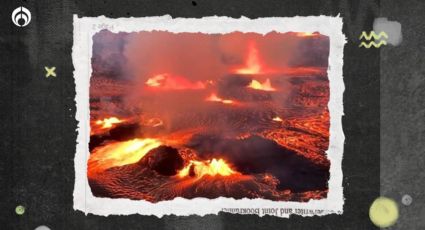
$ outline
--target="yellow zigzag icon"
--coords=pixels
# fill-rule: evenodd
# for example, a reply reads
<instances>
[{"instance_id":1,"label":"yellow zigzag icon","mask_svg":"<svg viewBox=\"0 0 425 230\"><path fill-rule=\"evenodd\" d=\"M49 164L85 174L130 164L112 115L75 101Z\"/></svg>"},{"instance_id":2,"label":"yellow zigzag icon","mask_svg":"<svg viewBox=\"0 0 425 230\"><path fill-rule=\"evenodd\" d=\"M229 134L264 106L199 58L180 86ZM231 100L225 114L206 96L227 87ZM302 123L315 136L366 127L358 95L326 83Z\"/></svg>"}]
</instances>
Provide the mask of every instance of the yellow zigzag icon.
<instances>
[{"instance_id":1,"label":"yellow zigzag icon","mask_svg":"<svg viewBox=\"0 0 425 230\"><path fill-rule=\"evenodd\" d=\"M364 30L359 38L360 41L363 37L364 38L367 40L371 40L372 36L375 40L380 39L382 38L380 37L386 37L384 38L388 39L388 35L383 31L382 31L378 34L377 34L373 31L371 31L369 35L368 35Z\"/></svg>"},{"instance_id":2,"label":"yellow zigzag icon","mask_svg":"<svg viewBox=\"0 0 425 230\"><path fill-rule=\"evenodd\" d=\"M375 46L373 47L378 48L383 45L387 45L386 41L383 40L378 43L378 44L373 41L372 41L368 44L364 43L366 42L360 42L362 43L358 46L361 47L370 48L371 46Z\"/></svg>"}]
</instances>

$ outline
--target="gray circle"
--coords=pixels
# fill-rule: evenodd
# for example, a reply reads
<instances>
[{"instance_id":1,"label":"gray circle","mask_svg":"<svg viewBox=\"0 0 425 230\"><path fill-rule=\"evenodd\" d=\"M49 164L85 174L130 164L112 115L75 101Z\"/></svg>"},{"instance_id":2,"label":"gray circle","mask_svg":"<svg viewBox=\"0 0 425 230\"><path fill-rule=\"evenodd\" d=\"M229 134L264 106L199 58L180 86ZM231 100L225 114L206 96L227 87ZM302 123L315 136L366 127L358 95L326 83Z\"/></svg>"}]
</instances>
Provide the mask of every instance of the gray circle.
<instances>
[{"instance_id":1,"label":"gray circle","mask_svg":"<svg viewBox=\"0 0 425 230\"><path fill-rule=\"evenodd\" d=\"M40 225L42 226L38 226L37 228L34 229L37 230L50 230L50 228L44 225Z\"/></svg>"},{"instance_id":2,"label":"gray circle","mask_svg":"<svg viewBox=\"0 0 425 230\"><path fill-rule=\"evenodd\" d=\"M409 206L412 202L413 200L411 196L407 194L405 194L402 198L402 203L407 206Z\"/></svg>"}]
</instances>

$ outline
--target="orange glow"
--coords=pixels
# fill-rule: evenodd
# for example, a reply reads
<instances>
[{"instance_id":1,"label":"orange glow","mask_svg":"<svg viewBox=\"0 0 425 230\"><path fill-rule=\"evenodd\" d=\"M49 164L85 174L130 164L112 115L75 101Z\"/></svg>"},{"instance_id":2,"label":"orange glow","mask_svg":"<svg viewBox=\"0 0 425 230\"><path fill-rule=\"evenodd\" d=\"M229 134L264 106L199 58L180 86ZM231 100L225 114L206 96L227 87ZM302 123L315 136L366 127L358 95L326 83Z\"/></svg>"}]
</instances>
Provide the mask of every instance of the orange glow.
<instances>
[{"instance_id":1,"label":"orange glow","mask_svg":"<svg viewBox=\"0 0 425 230\"><path fill-rule=\"evenodd\" d=\"M321 35L317 33L305 32L298 32L295 34L299 37L313 37Z\"/></svg>"},{"instance_id":2,"label":"orange glow","mask_svg":"<svg viewBox=\"0 0 425 230\"><path fill-rule=\"evenodd\" d=\"M183 77L177 76L175 76L165 73L161 74L159 74L149 79L144 83L149 87L161 89L168 90L174 90L193 89L204 89L205 87L204 83L200 82L201 81L193 82L192 82L187 79Z\"/></svg>"},{"instance_id":3,"label":"orange glow","mask_svg":"<svg viewBox=\"0 0 425 230\"><path fill-rule=\"evenodd\" d=\"M288 67L280 69L280 72L287 75L312 75L321 74L325 73L326 70L320 67Z\"/></svg>"},{"instance_id":4,"label":"orange glow","mask_svg":"<svg viewBox=\"0 0 425 230\"><path fill-rule=\"evenodd\" d=\"M297 75L308 75L323 74L326 70L320 67L285 67L273 68L267 67L261 59L259 51L254 42L250 42L248 49L248 55L245 62L244 66L234 69L234 72L238 74L252 75L257 74L276 74ZM314 37L321 35L318 33L303 32L294 33L299 37Z\"/></svg>"},{"instance_id":5,"label":"orange glow","mask_svg":"<svg viewBox=\"0 0 425 230\"><path fill-rule=\"evenodd\" d=\"M241 140L247 139L247 138L251 137L251 134L250 133L246 133L244 134L240 134L240 135L236 137L236 139Z\"/></svg>"},{"instance_id":6,"label":"orange glow","mask_svg":"<svg viewBox=\"0 0 425 230\"><path fill-rule=\"evenodd\" d=\"M206 175L214 176L218 175L223 176L227 176L238 173L231 169L231 167L222 159L218 159L218 160L214 158L215 159L213 159L209 161L199 161L191 160L189 164L178 173L179 177L185 177L189 175L190 173L191 167L193 167L193 172L197 178L200 178Z\"/></svg>"},{"instance_id":7,"label":"orange glow","mask_svg":"<svg viewBox=\"0 0 425 230\"><path fill-rule=\"evenodd\" d=\"M272 119L273 121L282 122L283 120L279 117L277 116Z\"/></svg>"},{"instance_id":8,"label":"orange glow","mask_svg":"<svg viewBox=\"0 0 425 230\"><path fill-rule=\"evenodd\" d=\"M107 131L112 128L114 128L117 124L122 123L127 121L116 117L110 117L108 118L100 119L93 122L91 122L91 129L90 131L91 135L102 133L106 132Z\"/></svg>"},{"instance_id":9,"label":"orange glow","mask_svg":"<svg viewBox=\"0 0 425 230\"><path fill-rule=\"evenodd\" d=\"M220 98L214 93L212 93L208 98L207 96L206 101L216 102L220 102L224 104L232 104L235 102L232 100L224 99Z\"/></svg>"},{"instance_id":10,"label":"orange glow","mask_svg":"<svg viewBox=\"0 0 425 230\"><path fill-rule=\"evenodd\" d=\"M153 118L145 120L141 123L146 126L155 127L162 126L164 124L162 120L158 118Z\"/></svg>"},{"instance_id":11,"label":"orange glow","mask_svg":"<svg viewBox=\"0 0 425 230\"><path fill-rule=\"evenodd\" d=\"M115 117L111 117L109 118L105 118L102 120L97 120L95 123L95 124L100 126L104 129L113 127L114 124L122 123L124 121L122 120L121 120Z\"/></svg>"},{"instance_id":12,"label":"orange glow","mask_svg":"<svg viewBox=\"0 0 425 230\"><path fill-rule=\"evenodd\" d=\"M112 143L105 146L99 147L93 150L88 162L89 167L88 168L91 173L105 170L112 167L125 165L135 163L139 161L142 158L151 150L158 147L162 144L159 140L155 139L148 138L144 139L137 139L121 142Z\"/></svg>"},{"instance_id":13,"label":"orange glow","mask_svg":"<svg viewBox=\"0 0 425 230\"><path fill-rule=\"evenodd\" d=\"M146 85L153 87L160 87L162 83L165 79L165 76L161 74L148 79L145 83L146 83Z\"/></svg>"},{"instance_id":14,"label":"orange glow","mask_svg":"<svg viewBox=\"0 0 425 230\"><path fill-rule=\"evenodd\" d=\"M261 67L258 55L258 51L255 45L255 43L251 43L249 47L249 50L248 57L246 61L246 66L242 68L237 70L237 73L242 74L257 74L261 72Z\"/></svg>"},{"instance_id":15,"label":"orange glow","mask_svg":"<svg viewBox=\"0 0 425 230\"><path fill-rule=\"evenodd\" d=\"M248 56L245 63L245 66L237 69L234 71L239 74L261 74L273 72L269 70L266 70L265 66L262 64L259 56L259 52L254 42L251 42L248 48Z\"/></svg>"},{"instance_id":16,"label":"orange glow","mask_svg":"<svg viewBox=\"0 0 425 230\"><path fill-rule=\"evenodd\" d=\"M267 79L264 83L260 83L260 82L256 80L252 80L250 84L249 83L248 88L257 89L255 90L272 91L276 91L276 89L271 86L271 84L270 79Z\"/></svg>"}]
</instances>

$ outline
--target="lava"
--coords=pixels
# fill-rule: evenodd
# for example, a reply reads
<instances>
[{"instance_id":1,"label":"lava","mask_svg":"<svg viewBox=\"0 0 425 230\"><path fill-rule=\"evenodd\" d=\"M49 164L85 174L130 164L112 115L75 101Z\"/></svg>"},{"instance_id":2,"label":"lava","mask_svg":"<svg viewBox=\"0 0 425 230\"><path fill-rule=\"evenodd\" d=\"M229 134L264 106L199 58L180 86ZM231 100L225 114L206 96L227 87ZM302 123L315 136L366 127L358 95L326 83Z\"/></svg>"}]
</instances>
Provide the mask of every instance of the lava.
<instances>
[{"instance_id":1,"label":"lava","mask_svg":"<svg viewBox=\"0 0 425 230\"><path fill-rule=\"evenodd\" d=\"M91 122L91 128L90 133L91 135L104 133L115 127L120 124L126 122L127 120L122 119L115 117L107 117L109 118L99 119Z\"/></svg>"},{"instance_id":2,"label":"lava","mask_svg":"<svg viewBox=\"0 0 425 230\"><path fill-rule=\"evenodd\" d=\"M297 32L296 35L298 37L314 37L319 36L321 35L317 33L305 32Z\"/></svg>"},{"instance_id":3,"label":"lava","mask_svg":"<svg viewBox=\"0 0 425 230\"><path fill-rule=\"evenodd\" d=\"M179 177L194 176L198 178L200 178L206 175L214 176L218 175L223 176L227 176L235 174L237 174L237 172L231 169L231 167L222 159L218 159L213 158L212 160L208 161L201 161L191 160L189 164L185 167L178 173Z\"/></svg>"},{"instance_id":4,"label":"lava","mask_svg":"<svg viewBox=\"0 0 425 230\"><path fill-rule=\"evenodd\" d=\"M272 70L266 68L264 64L260 62L262 61L261 60L259 56L259 52L254 42L249 43L248 52L248 56L245 63L245 66L236 69L235 72L238 74L244 74L248 75L257 74L261 74L273 72Z\"/></svg>"},{"instance_id":5,"label":"lava","mask_svg":"<svg viewBox=\"0 0 425 230\"><path fill-rule=\"evenodd\" d=\"M318 75L325 74L326 69L319 67L287 67L279 70L282 74L294 76L313 75Z\"/></svg>"},{"instance_id":6,"label":"lava","mask_svg":"<svg viewBox=\"0 0 425 230\"><path fill-rule=\"evenodd\" d=\"M117 142L113 143L103 146L97 148L92 151L88 164L89 164L89 173L99 172L112 167L125 165L134 163L138 161L142 158L151 150L158 147L162 144L159 140L150 138L142 139L137 138L132 140L121 142Z\"/></svg>"},{"instance_id":7,"label":"lava","mask_svg":"<svg viewBox=\"0 0 425 230\"><path fill-rule=\"evenodd\" d=\"M234 104L234 101L232 100L219 98L215 93L212 93L212 94L204 100L214 102L220 102L224 104Z\"/></svg>"},{"instance_id":8,"label":"lava","mask_svg":"<svg viewBox=\"0 0 425 230\"><path fill-rule=\"evenodd\" d=\"M271 120L278 122L282 122L283 120L283 119L277 116L275 117Z\"/></svg>"},{"instance_id":9,"label":"lava","mask_svg":"<svg viewBox=\"0 0 425 230\"><path fill-rule=\"evenodd\" d=\"M269 91L276 91L276 89L271 86L271 84L270 79L265 79L267 80L263 83L260 83L260 82L256 80L252 80L250 84L246 87L258 90Z\"/></svg>"},{"instance_id":10,"label":"lava","mask_svg":"<svg viewBox=\"0 0 425 230\"><path fill-rule=\"evenodd\" d=\"M145 83L146 83L146 85L153 87L159 87L161 86L163 81L165 80L165 76L161 74L148 79Z\"/></svg>"},{"instance_id":11,"label":"lava","mask_svg":"<svg viewBox=\"0 0 425 230\"><path fill-rule=\"evenodd\" d=\"M238 74L248 75L263 74L274 74L297 75L308 75L323 74L325 73L325 69L318 67L312 67L308 66L304 67L280 67L276 69L268 67L265 64L260 58L260 55L255 43L251 42L248 48L248 55L245 62L245 65L241 67L235 69L234 72ZM313 37L320 36L320 34L316 33L301 32L295 34L299 37Z\"/></svg>"},{"instance_id":12,"label":"lava","mask_svg":"<svg viewBox=\"0 0 425 230\"><path fill-rule=\"evenodd\" d=\"M245 39L236 39L246 34L236 33L234 39L220 39L220 46L210 46L204 41L197 48L202 50L190 49L199 40L176 42L176 46L163 42L167 47L152 47L151 54L145 53L147 47L134 57L128 56L141 70L133 72L125 70L119 72L132 74L107 76L118 66L109 66L114 61L108 59L92 58L92 65L96 68L90 82L90 104L91 128L87 169L88 182L94 196L99 197L132 199L159 202L180 197L187 199L227 197L235 199L253 199L258 198L276 201L307 201L311 198L322 199L327 195L330 162L326 153L329 148L329 82L326 74L327 64L328 38L316 32L289 32L280 44L280 34L276 33L270 41L266 40L267 35L247 34ZM214 37L211 44L216 44L218 37ZM169 34L178 37L184 34Z\"/></svg>"},{"instance_id":13,"label":"lava","mask_svg":"<svg viewBox=\"0 0 425 230\"><path fill-rule=\"evenodd\" d=\"M116 117L112 117L108 118L104 118L103 120L97 120L95 123L95 124L100 126L102 129L106 129L111 128L116 124L118 124L124 122L124 120L122 120Z\"/></svg>"},{"instance_id":14,"label":"lava","mask_svg":"<svg viewBox=\"0 0 425 230\"><path fill-rule=\"evenodd\" d=\"M159 74L152 77L148 79L145 83L148 87L161 89L166 90L176 90L193 89L191 90L203 89L205 88L205 84L200 81L194 82L192 82L185 78L184 77L171 75L172 74L162 73L164 74Z\"/></svg>"}]
</instances>

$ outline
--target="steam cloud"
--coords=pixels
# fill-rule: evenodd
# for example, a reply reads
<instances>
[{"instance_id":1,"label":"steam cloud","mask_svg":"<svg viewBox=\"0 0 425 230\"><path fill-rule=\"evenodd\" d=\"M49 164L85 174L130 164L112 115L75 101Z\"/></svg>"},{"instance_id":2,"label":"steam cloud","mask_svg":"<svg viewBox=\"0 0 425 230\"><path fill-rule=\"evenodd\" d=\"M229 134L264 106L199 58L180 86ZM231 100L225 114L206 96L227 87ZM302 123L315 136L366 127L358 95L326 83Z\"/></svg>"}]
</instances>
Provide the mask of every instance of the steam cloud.
<instances>
[{"instance_id":1,"label":"steam cloud","mask_svg":"<svg viewBox=\"0 0 425 230\"><path fill-rule=\"evenodd\" d=\"M190 80L211 79L228 74L229 68L243 64L247 55L249 43L254 42L259 50L261 58L269 67L306 66L316 66L327 67L328 62L329 38L322 36L312 39L302 39L291 33L284 34L273 32L263 35L252 33L243 33L237 32L226 34L215 34L211 35L198 33L173 33L157 31L152 32L126 33L114 33L104 30L94 35L93 58L94 74L103 74L109 77L125 79L139 79L143 82L156 74L167 73L183 76Z\"/></svg>"}]
</instances>

